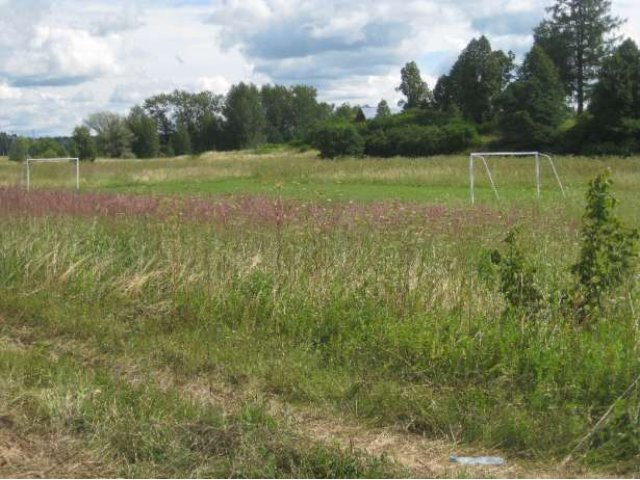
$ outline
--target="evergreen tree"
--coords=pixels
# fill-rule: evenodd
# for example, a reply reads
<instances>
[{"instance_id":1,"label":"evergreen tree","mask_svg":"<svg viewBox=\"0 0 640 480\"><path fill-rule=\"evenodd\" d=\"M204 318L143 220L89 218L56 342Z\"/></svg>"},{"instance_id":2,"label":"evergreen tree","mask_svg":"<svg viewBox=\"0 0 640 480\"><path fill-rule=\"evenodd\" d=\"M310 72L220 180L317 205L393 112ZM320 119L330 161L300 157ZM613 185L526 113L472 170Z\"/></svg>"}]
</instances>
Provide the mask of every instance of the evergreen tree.
<instances>
[{"instance_id":1,"label":"evergreen tree","mask_svg":"<svg viewBox=\"0 0 640 480\"><path fill-rule=\"evenodd\" d=\"M526 58L519 72L519 79L509 86L499 100L498 104L501 108L500 120L499 124L505 142L511 145L522 148L539 148L550 143L557 129L567 114L564 90L559 74L552 61L539 46L534 46Z\"/></svg>"},{"instance_id":2,"label":"evergreen tree","mask_svg":"<svg viewBox=\"0 0 640 480\"><path fill-rule=\"evenodd\" d=\"M451 70L450 74L439 81L438 94L438 103L440 108L446 109L452 105L457 106L464 117L478 123L482 123L493 119L495 115L495 102L510 81L512 76L514 55L510 52L506 54L499 50L494 52L487 38L483 36L478 39L473 39L461 54Z\"/></svg>"},{"instance_id":3,"label":"evergreen tree","mask_svg":"<svg viewBox=\"0 0 640 480\"><path fill-rule=\"evenodd\" d=\"M127 125L133 136L131 143L131 149L137 158L153 158L159 156L160 144L156 122L153 118L146 114L145 110L139 106L134 106L127 117Z\"/></svg>"},{"instance_id":4,"label":"evergreen tree","mask_svg":"<svg viewBox=\"0 0 640 480\"><path fill-rule=\"evenodd\" d=\"M542 22L535 30L535 42L551 57L559 71L567 93L573 96L577 104L578 113L582 113L588 100L591 86L597 76L603 60L612 50L618 40L613 34L623 22L620 18L611 15L611 0L556 0L556 4L546 10L551 14L551 18Z\"/></svg>"},{"instance_id":5,"label":"evergreen tree","mask_svg":"<svg viewBox=\"0 0 640 480\"><path fill-rule=\"evenodd\" d=\"M15 136L7 134L6 132L0 132L0 156L8 156L10 148L15 139Z\"/></svg>"},{"instance_id":6,"label":"evergreen tree","mask_svg":"<svg viewBox=\"0 0 640 480\"><path fill-rule=\"evenodd\" d=\"M401 85L395 89L406 97L406 100L401 100L398 104L406 110L416 108L427 108L433 105L433 95L428 86L422 79L420 71L416 63L412 61L406 64L401 71Z\"/></svg>"},{"instance_id":7,"label":"evergreen tree","mask_svg":"<svg viewBox=\"0 0 640 480\"><path fill-rule=\"evenodd\" d=\"M382 99L379 103L377 107L376 118L381 119L381 118L385 118L391 116L391 111L389 106L386 100Z\"/></svg>"}]
</instances>

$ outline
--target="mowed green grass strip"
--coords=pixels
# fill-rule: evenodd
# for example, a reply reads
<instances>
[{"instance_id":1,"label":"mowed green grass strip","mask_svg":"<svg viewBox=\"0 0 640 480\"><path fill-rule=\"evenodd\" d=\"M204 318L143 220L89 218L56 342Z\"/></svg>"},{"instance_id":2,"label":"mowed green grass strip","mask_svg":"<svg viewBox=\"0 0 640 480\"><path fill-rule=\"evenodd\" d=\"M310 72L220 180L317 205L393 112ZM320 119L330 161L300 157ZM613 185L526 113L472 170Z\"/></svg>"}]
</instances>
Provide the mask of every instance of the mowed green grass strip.
<instances>
[{"instance_id":1,"label":"mowed green grass strip","mask_svg":"<svg viewBox=\"0 0 640 480\"><path fill-rule=\"evenodd\" d=\"M82 189L87 190L103 189L121 192L179 194L262 194L295 198L344 201L370 201L391 199L433 202L469 202L468 158L464 156L446 156L416 159L351 159L331 161L318 159L315 152L300 153L286 150L281 152L262 155L248 152L213 153L191 158L148 160L103 160L82 166ZM633 190L640 182L640 160L636 158L594 160L585 158L557 157L556 164L572 198L581 199L588 180L604 168L612 168L618 191ZM533 158L502 158L489 160L503 203L528 202L535 197L535 171ZM63 165L35 165L33 173L34 187L68 187L73 184L71 170ZM479 161L475 167L479 202L495 202L483 165ZM21 182L21 166L0 159L0 185L11 185ZM542 165L543 195L551 202L556 202L559 191L550 168L544 161Z\"/></svg>"}]
</instances>

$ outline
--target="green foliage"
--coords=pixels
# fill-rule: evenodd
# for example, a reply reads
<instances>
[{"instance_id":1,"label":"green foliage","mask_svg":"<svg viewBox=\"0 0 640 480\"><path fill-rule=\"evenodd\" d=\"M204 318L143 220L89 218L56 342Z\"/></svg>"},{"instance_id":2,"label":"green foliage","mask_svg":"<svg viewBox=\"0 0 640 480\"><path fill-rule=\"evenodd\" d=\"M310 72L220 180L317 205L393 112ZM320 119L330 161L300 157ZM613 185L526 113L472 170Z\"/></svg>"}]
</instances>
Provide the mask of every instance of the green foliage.
<instances>
[{"instance_id":1,"label":"green foliage","mask_svg":"<svg viewBox=\"0 0 640 480\"><path fill-rule=\"evenodd\" d=\"M437 109L444 112L450 111L455 106L457 107L454 96L454 86L452 80L448 75L442 75L438 80L434 89L434 102Z\"/></svg>"},{"instance_id":2,"label":"green foliage","mask_svg":"<svg viewBox=\"0 0 640 480\"><path fill-rule=\"evenodd\" d=\"M584 436L639 373L638 336L632 302L637 306L638 288L606 312L608 321L577 329L550 302L542 321L513 321L527 318L522 308L501 316L501 292L479 280L474 267L515 218L527 233L518 240L525 270L535 264L535 283L548 295L567 282L566 258L577 255L575 194L559 209L557 196L545 195L539 209L529 208L531 191L522 188L522 179L531 179L531 167L523 164L495 165L505 192L520 195L511 208L461 207L466 195L465 158L439 157L428 162L412 160L321 162L311 156L279 155L256 162L242 154L186 160L87 166L101 173L100 188L110 188L103 175L109 174L129 191L143 171L162 189L166 178L186 180L172 185L176 194L194 193L193 167L204 177L229 169L234 176L254 175L255 183L231 183L235 197L213 201L232 214L199 221L186 209L168 207L168 215L73 216L73 203L66 215L14 215L2 218L0 268L0 342L6 351L7 328L15 324L17 350L57 345L67 354L79 354L88 368L104 368L106 375L133 375L142 398L118 385L123 402L108 396L94 422L87 436L109 460L114 450L140 469L155 457L157 468L142 476L186 476L230 470L191 469L190 444L207 459L233 458L236 473L263 473L261 457L249 453L263 450L290 465L318 465L317 457L280 455L273 430L245 437L243 426L270 425L261 409L251 406L227 416L225 425L208 418L206 426L226 425L231 428L185 428L204 418L182 414L187 390L199 397L222 382L224 392L234 388L313 408L330 408L382 425L401 425L426 437L452 435L462 449L470 443L473 450L498 446L512 457L539 461L562 457ZM637 475L637 398L634 394L612 414L610 422L585 447L589 461L617 469L618 475ZM42 381L48 395L36 395L44 405L74 406L65 393L92 391L71 385L54 397L52 387L63 382L47 370L53 356L46 353L42 363L21 373L30 388ZM620 188L630 200L622 214L638 221L633 201L639 175L636 160L609 160L625 181ZM598 166L587 159L563 159L563 174L578 183ZM264 196L280 179L305 201L274 202ZM59 425L86 426L86 418L62 409L47 415ZM17 409L30 397L9 393L2 382L0 404ZM412 191L412 202L346 202L369 188L367 200L396 199ZM345 204L318 200L317 187L334 200L341 191ZM166 395L174 379L182 399ZM152 384L157 377L164 391L152 396ZM217 178L208 185L220 195L222 182ZM173 466L179 458L183 469L159 470L160 466ZM260 191L257 199L237 194ZM14 362L6 362L7 371L17 372ZM499 246L502 255L509 257L509 246ZM337 465L323 456L322 465ZM333 181L335 190L322 189Z\"/></svg>"},{"instance_id":3,"label":"green foliage","mask_svg":"<svg viewBox=\"0 0 640 480\"><path fill-rule=\"evenodd\" d=\"M440 79L436 87L436 103L441 110L446 111L455 105L460 111L464 117L477 123L483 123L492 119L495 114L495 100L502 92L510 80L512 73L514 56L511 52L507 54L501 51L493 51L487 38L483 36L478 39L473 39L461 54L448 75Z\"/></svg>"},{"instance_id":4,"label":"green foliage","mask_svg":"<svg viewBox=\"0 0 640 480\"><path fill-rule=\"evenodd\" d=\"M11 146L14 141L16 137L14 135L10 135L6 132L0 131L0 156L8 156Z\"/></svg>"},{"instance_id":5,"label":"green foliage","mask_svg":"<svg viewBox=\"0 0 640 480\"><path fill-rule=\"evenodd\" d=\"M574 304L579 320L585 320L602 307L607 296L612 293L619 287L630 280L635 269L635 262L637 255L638 230L626 228L615 214L614 210L618 202L611 192L612 183L609 172L597 176L589 185L586 210L583 218L582 235L582 243L578 262L570 269L576 278Z\"/></svg>"},{"instance_id":6,"label":"green foliage","mask_svg":"<svg viewBox=\"0 0 640 480\"><path fill-rule=\"evenodd\" d=\"M378 104L377 106L376 117L378 119L382 119L390 117L392 114L391 110L386 100L382 99Z\"/></svg>"},{"instance_id":7,"label":"green foliage","mask_svg":"<svg viewBox=\"0 0 640 480\"><path fill-rule=\"evenodd\" d=\"M14 161L20 162L24 161L28 156L29 152L30 142L28 138L22 137L17 137L12 143L9 152L9 160Z\"/></svg>"},{"instance_id":8,"label":"green foliage","mask_svg":"<svg viewBox=\"0 0 640 480\"><path fill-rule=\"evenodd\" d=\"M593 91L592 100L589 106L589 111L593 116L593 120L600 133L600 139L618 142L628 138L632 138L634 132L625 131L623 123L640 119L640 50L633 40L628 39L618 48L613 55L604 61L596 84Z\"/></svg>"},{"instance_id":9,"label":"green foliage","mask_svg":"<svg viewBox=\"0 0 640 480\"><path fill-rule=\"evenodd\" d=\"M499 125L503 135L504 142L517 148L540 148L553 144L556 131L566 117L568 112L565 102L565 95L563 86L553 63L540 47L534 46L526 58L520 70L518 80L511 84L499 99L498 103L501 109Z\"/></svg>"},{"instance_id":10,"label":"green foliage","mask_svg":"<svg viewBox=\"0 0 640 480\"><path fill-rule=\"evenodd\" d=\"M543 304L543 296L536 282L536 269L526 261L524 254L518 244L518 230L512 230L505 239L506 251L504 255L495 249L491 254L492 263L498 268L500 290L507 302L507 312L521 313L531 318L538 314Z\"/></svg>"},{"instance_id":11,"label":"green foliage","mask_svg":"<svg viewBox=\"0 0 640 480\"><path fill-rule=\"evenodd\" d=\"M359 107L347 103L343 103L334 110L331 118L335 123L344 122L353 122L355 119L359 111Z\"/></svg>"},{"instance_id":12,"label":"green foliage","mask_svg":"<svg viewBox=\"0 0 640 480\"><path fill-rule=\"evenodd\" d=\"M189 136L191 150L196 153L213 150L226 146L225 137L222 126L222 118L224 102L224 97L209 91L194 93L178 90L168 94L162 94L151 97L145 100L143 107L146 113L155 121L157 133L159 137L161 153L167 156L174 155L173 139L180 125L185 129ZM179 134L184 141L184 133Z\"/></svg>"},{"instance_id":13,"label":"green foliage","mask_svg":"<svg viewBox=\"0 0 640 480\"><path fill-rule=\"evenodd\" d=\"M315 132L314 145L320 152L322 158L335 158L343 156L360 156L364 151L364 140L354 125L350 123L342 122L328 123L322 126Z\"/></svg>"},{"instance_id":14,"label":"green foliage","mask_svg":"<svg viewBox=\"0 0 640 480\"><path fill-rule=\"evenodd\" d=\"M368 155L385 157L394 156L401 156L414 157L459 152L473 145L477 139L477 132L473 126L461 121L451 121L450 123L439 125L425 125L411 124L394 126L398 122L391 122L387 125L378 123L374 123L365 134L365 151Z\"/></svg>"},{"instance_id":15,"label":"green foliage","mask_svg":"<svg viewBox=\"0 0 640 480\"><path fill-rule=\"evenodd\" d=\"M422 79L420 71L415 61L408 62L401 70L401 85L395 89L400 92L407 98L399 102L399 106L402 106L405 110L417 108L430 108L433 104L433 94L426 83Z\"/></svg>"},{"instance_id":16,"label":"green foliage","mask_svg":"<svg viewBox=\"0 0 640 480\"><path fill-rule=\"evenodd\" d=\"M184 155L188 155L192 153L191 142L189 131L187 127L179 123L176 130L172 135L171 140L171 147L174 155L179 156Z\"/></svg>"},{"instance_id":17,"label":"green foliage","mask_svg":"<svg viewBox=\"0 0 640 480\"><path fill-rule=\"evenodd\" d=\"M266 141L264 130L266 126L266 120L261 97L260 92L255 85L241 83L232 87L227 95L226 102L223 112L226 119L226 124L225 129L229 142L228 147L235 149L254 148Z\"/></svg>"},{"instance_id":18,"label":"green foliage","mask_svg":"<svg viewBox=\"0 0 640 480\"><path fill-rule=\"evenodd\" d=\"M97 149L100 154L110 158L128 158L132 156L131 149L131 142L134 136L129 129L125 118L116 113L110 112L99 112L90 115L85 121L85 125L90 129L94 131L96 135L96 143Z\"/></svg>"},{"instance_id":19,"label":"green foliage","mask_svg":"<svg viewBox=\"0 0 640 480\"><path fill-rule=\"evenodd\" d=\"M610 53L617 39L613 34L623 22L620 18L611 15L611 0L556 0L554 5L548 8L551 18L542 22L534 31L535 43L541 47L553 61L558 69L567 93L573 95L577 103L579 115L583 112L589 98L591 82L596 79L602 62Z\"/></svg>"},{"instance_id":20,"label":"green foliage","mask_svg":"<svg viewBox=\"0 0 640 480\"><path fill-rule=\"evenodd\" d=\"M72 143L77 157L82 161L94 161L96 157L96 148L94 139L91 136L90 130L84 126L79 126L74 129L72 137Z\"/></svg>"},{"instance_id":21,"label":"green foliage","mask_svg":"<svg viewBox=\"0 0 640 480\"><path fill-rule=\"evenodd\" d=\"M320 122L327 120L329 116L328 105L317 102L317 92L315 88L309 86L299 85L288 87L280 85L264 85L261 89L261 97L266 119L266 133L267 141L271 143L285 143L297 139L304 139L308 137L314 127Z\"/></svg>"},{"instance_id":22,"label":"green foliage","mask_svg":"<svg viewBox=\"0 0 640 480\"><path fill-rule=\"evenodd\" d=\"M154 158L158 156L160 151L160 144L156 122L152 117L147 114L143 108L139 106L135 106L131 110L127 118L127 125L133 136L131 144L131 149L135 156L142 159L149 158Z\"/></svg>"},{"instance_id":23,"label":"green foliage","mask_svg":"<svg viewBox=\"0 0 640 480\"><path fill-rule=\"evenodd\" d=\"M53 138L41 137L30 141L29 150L29 156L33 158L60 158L68 156L68 153L65 147L57 140Z\"/></svg>"}]
</instances>

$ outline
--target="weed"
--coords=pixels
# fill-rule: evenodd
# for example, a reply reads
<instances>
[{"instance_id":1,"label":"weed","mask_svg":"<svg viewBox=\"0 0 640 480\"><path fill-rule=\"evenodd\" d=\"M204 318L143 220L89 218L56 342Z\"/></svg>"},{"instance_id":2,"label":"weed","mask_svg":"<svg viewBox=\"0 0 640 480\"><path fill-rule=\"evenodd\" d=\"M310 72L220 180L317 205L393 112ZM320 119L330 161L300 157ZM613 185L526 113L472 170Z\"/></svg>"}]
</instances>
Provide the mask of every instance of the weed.
<instances>
[{"instance_id":1,"label":"weed","mask_svg":"<svg viewBox=\"0 0 640 480\"><path fill-rule=\"evenodd\" d=\"M497 266L500 283L500 290L508 304L508 312L522 312L528 319L536 316L542 307L544 298L536 281L536 269L527 262L523 253L517 242L518 230L514 229L510 231L504 241L506 245L506 252L502 255L499 250L494 250L491 254L492 263Z\"/></svg>"},{"instance_id":2,"label":"weed","mask_svg":"<svg viewBox=\"0 0 640 480\"><path fill-rule=\"evenodd\" d=\"M609 172L597 176L590 184L587 194L587 204L584 216L581 236L582 242L579 259L571 270L577 282L574 288L574 307L577 317L581 321L590 318L602 308L605 297L630 279L634 271L637 252L638 230L625 227L622 222L615 214L614 210L618 202L611 192L612 183Z\"/></svg>"}]
</instances>

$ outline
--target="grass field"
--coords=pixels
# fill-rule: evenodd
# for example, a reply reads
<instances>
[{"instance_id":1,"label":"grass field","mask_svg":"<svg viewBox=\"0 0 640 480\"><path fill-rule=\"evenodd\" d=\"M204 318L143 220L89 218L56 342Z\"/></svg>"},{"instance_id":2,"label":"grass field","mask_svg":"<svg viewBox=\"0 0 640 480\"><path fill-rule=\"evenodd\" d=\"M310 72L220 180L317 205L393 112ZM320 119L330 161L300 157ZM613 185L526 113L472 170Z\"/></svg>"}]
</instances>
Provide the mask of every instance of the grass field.
<instances>
[{"instance_id":1,"label":"grass field","mask_svg":"<svg viewBox=\"0 0 640 480\"><path fill-rule=\"evenodd\" d=\"M295 476L336 477L397 476L637 476L640 472L640 388L622 396L640 373L638 287L629 283L611 298L600 321L579 327L563 314L556 295L572 281L569 268L578 256L580 223L588 180L610 167L624 220L640 227L637 190L640 186L640 159L557 158L568 196L563 200L546 169L542 202L536 203L532 160L497 160L492 162L502 199L496 202L485 178L480 178L478 206L469 206L467 158L320 161L312 154L283 151L262 155L250 152L150 161L99 161L82 167L82 195L67 191L74 178L60 166L34 166L34 191L29 195L17 188L21 166L0 160L0 471L1 476ZM524 252L538 270L537 280L548 307L536 321L507 314L488 255L518 225ZM495 453L508 457L505 469L461 469L447 463L453 453ZM587 435L568 465L559 463Z\"/></svg>"}]
</instances>

